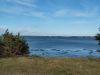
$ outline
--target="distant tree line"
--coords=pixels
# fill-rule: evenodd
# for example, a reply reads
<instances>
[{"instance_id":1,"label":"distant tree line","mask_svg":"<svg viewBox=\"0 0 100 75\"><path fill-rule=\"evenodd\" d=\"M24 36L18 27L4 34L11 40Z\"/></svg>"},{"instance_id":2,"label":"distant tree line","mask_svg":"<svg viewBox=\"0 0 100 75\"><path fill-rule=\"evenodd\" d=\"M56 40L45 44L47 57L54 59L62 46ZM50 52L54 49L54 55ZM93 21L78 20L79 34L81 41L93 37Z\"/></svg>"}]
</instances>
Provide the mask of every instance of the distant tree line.
<instances>
[{"instance_id":1,"label":"distant tree line","mask_svg":"<svg viewBox=\"0 0 100 75\"><path fill-rule=\"evenodd\" d=\"M29 53L29 47L27 43L26 42L23 37L20 36L20 33L16 34L18 35L13 35L13 33L11 33L7 30L9 29L7 29L4 34L3 33L0 37L0 57L5 57L18 56L22 56L30 54Z\"/></svg>"}]
</instances>

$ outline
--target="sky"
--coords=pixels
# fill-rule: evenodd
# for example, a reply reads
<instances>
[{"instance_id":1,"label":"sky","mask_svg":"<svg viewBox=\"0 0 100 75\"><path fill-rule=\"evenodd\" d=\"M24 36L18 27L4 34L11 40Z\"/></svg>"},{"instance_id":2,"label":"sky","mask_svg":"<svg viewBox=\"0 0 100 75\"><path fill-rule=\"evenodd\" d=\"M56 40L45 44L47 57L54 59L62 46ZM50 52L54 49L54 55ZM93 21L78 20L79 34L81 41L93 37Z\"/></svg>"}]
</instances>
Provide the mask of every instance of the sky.
<instances>
[{"instance_id":1,"label":"sky","mask_svg":"<svg viewBox=\"0 0 100 75\"><path fill-rule=\"evenodd\" d=\"M5 33L3 32L7 29L9 29L9 31L15 33L13 34L17 34L19 31L22 35L39 36L92 36L96 35L97 32L98 34L98 29L100 26L100 0L0 0L0 34Z\"/></svg>"}]
</instances>

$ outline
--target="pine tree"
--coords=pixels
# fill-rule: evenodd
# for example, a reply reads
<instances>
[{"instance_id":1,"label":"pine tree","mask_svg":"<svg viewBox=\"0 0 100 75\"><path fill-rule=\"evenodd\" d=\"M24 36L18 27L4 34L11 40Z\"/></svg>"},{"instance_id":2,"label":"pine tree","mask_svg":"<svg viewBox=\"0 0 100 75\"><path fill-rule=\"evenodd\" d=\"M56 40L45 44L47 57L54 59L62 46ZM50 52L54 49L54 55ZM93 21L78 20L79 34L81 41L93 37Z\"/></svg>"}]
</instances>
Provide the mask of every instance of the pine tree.
<instances>
[{"instance_id":1,"label":"pine tree","mask_svg":"<svg viewBox=\"0 0 100 75\"><path fill-rule=\"evenodd\" d=\"M0 36L0 57L4 56L4 45Z\"/></svg>"},{"instance_id":2,"label":"pine tree","mask_svg":"<svg viewBox=\"0 0 100 75\"><path fill-rule=\"evenodd\" d=\"M24 39L24 38L21 37L19 32L18 35L13 35L13 33L9 33L8 28L2 36L1 35L1 39L0 42L1 40L0 44L1 42L0 47L0 55L3 56L8 56L6 57L13 56L17 56L22 55L20 56L27 55L29 54L29 49L28 45Z\"/></svg>"}]
</instances>

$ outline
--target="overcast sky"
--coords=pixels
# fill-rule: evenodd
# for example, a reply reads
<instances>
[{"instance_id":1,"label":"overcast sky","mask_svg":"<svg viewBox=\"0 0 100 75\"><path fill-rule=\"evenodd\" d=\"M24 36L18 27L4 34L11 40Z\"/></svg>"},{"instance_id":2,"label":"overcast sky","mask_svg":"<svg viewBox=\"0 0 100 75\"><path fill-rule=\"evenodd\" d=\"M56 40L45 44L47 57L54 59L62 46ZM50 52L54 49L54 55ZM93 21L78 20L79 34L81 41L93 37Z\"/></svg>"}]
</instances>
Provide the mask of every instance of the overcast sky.
<instances>
[{"instance_id":1,"label":"overcast sky","mask_svg":"<svg viewBox=\"0 0 100 75\"><path fill-rule=\"evenodd\" d=\"M91 36L95 35L98 31L98 27L100 26L100 0L0 0L0 33L4 32L4 31L7 27L11 32L15 33L19 32L23 35L41 35L46 36L50 35L61 36Z\"/></svg>"}]
</instances>

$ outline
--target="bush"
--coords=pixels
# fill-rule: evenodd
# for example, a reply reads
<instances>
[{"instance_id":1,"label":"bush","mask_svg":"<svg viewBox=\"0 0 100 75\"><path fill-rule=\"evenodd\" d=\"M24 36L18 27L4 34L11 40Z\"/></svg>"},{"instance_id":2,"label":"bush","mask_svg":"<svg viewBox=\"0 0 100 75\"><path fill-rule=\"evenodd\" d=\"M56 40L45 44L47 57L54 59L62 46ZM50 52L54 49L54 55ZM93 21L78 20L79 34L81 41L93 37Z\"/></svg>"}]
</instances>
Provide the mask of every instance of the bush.
<instances>
[{"instance_id":1,"label":"bush","mask_svg":"<svg viewBox=\"0 0 100 75\"><path fill-rule=\"evenodd\" d=\"M100 33L98 33L95 37L98 42L99 46L100 44ZM100 28L99 26L99 30L100 32Z\"/></svg>"},{"instance_id":2,"label":"bush","mask_svg":"<svg viewBox=\"0 0 100 75\"><path fill-rule=\"evenodd\" d=\"M95 37L96 39L99 43L100 46L100 34L98 33Z\"/></svg>"},{"instance_id":3,"label":"bush","mask_svg":"<svg viewBox=\"0 0 100 75\"><path fill-rule=\"evenodd\" d=\"M24 55L28 55L29 53L29 47L25 40L23 40L25 39L21 37L19 33L17 34L19 35L14 35L11 33L9 33L8 28L2 36L1 35L0 42L0 56L3 57L15 56L19 56L19 55L23 56Z\"/></svg>"}]
</instances>

